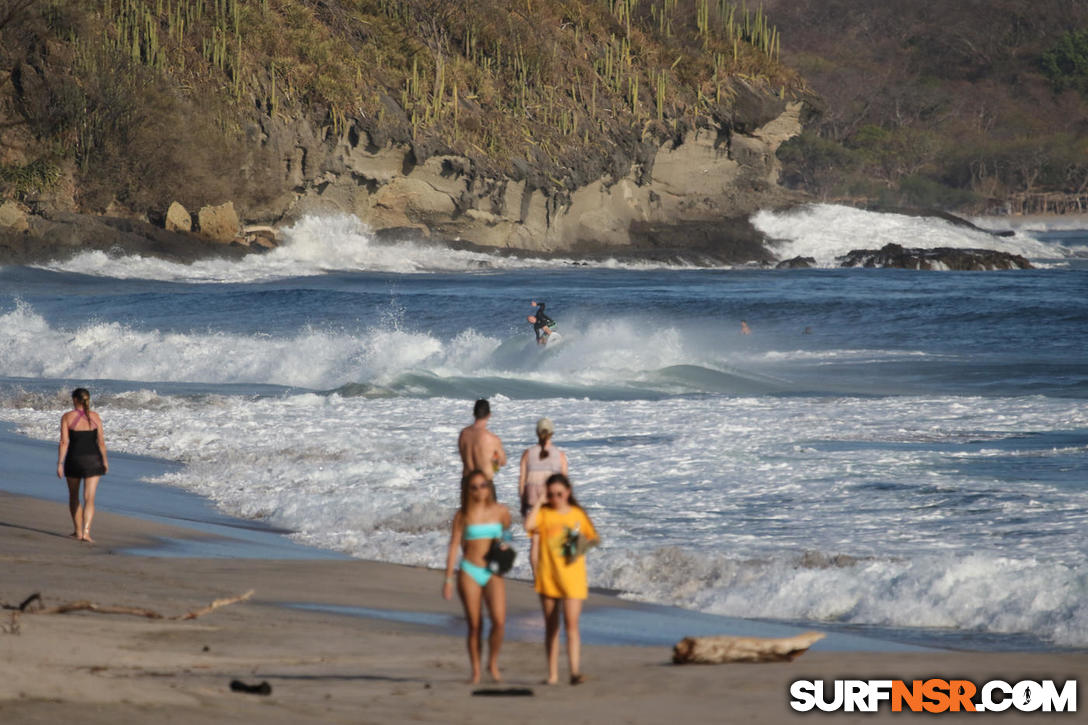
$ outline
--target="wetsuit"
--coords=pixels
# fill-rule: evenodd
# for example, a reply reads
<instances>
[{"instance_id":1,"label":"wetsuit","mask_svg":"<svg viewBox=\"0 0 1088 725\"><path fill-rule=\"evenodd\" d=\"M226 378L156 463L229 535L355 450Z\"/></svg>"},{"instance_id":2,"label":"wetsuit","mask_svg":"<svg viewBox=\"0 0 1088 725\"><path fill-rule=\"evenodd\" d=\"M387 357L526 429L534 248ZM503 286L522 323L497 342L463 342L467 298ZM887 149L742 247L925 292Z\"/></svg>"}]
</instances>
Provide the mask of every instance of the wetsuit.
<instances>
[{"instance_id":1,"label":"wetsuit","mask_svg":"<svg viewBox=\"0 0 1088 725\"><path fill-rule=\"evenodd\" d=\"M557 324L544 313L546 302L539 302L535 313L536 321L533 325L534 331L538 342L542 335L542 330L545 326L552 330Z\"/></svg>"}]
</instances>

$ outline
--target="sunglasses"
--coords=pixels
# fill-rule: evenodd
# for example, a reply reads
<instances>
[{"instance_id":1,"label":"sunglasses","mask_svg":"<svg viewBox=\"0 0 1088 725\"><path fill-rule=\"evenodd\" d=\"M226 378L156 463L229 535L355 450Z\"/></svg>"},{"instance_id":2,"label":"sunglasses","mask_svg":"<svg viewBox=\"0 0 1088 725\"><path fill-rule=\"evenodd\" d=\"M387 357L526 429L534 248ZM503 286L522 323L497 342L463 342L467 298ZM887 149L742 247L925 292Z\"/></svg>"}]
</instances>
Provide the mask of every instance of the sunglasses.
<instances>
[{"instance_id":1,"label":"sunglasses","mask_svg":"<svg viewBox=\"0 0 1088 725\"><path fill-rule=\"evenodd\" d=\"M548 490L545 496L550 499L553 498L560 498L566 495L567 491L564 489L559 489L554 491Z\"/></svg>"}]
</instances>

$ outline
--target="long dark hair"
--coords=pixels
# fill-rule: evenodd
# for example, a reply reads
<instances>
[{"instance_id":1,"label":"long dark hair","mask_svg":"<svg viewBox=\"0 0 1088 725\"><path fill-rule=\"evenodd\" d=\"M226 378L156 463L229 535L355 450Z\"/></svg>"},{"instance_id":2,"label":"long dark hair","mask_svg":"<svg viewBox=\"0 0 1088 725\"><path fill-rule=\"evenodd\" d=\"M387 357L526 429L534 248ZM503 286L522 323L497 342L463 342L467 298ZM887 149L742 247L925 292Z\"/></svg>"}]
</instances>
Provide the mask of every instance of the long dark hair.
<instances>
[{"instance_id":1,"label":"long dark hair","mask_svg":"<svg viewBox=\"0 0 1088 725\"><path fill-rule=\"evenodd\" d=\"M489 488L490 502L493 503L497 502L497 497L493 481L488 479L483 471L477 469L471 471L463 476L461 483L461 503L460 510L463 514L467 514L467 509L470 498L470 481L477 476L483 477Z\"/></svg>"},{"instance_id":2,"label":"long dark hair","mask_svg":"<svg viewBox=\"0 0 1088 725\"><path fill-rule=\"evenodd\" d=\"M558 483L567 488L569 495L568 500L571 506L581 507L578 503L574 495L571 482L567 476L561 473L555 473L548 478L545 483L545 491L553 484Z\"/></svg>"},{"instance_id":3,"label":"long dark hair","mask_svg":"<svg viewBox=\"0 0 1088 725\"><path fill-rule=\"evenodd\" d=\"M89 423L91 422L90 413L90 392L85 388L80 387L73 390L71 394L72 400L76 403L81 406Z\"/></svg>"}]
</instances>

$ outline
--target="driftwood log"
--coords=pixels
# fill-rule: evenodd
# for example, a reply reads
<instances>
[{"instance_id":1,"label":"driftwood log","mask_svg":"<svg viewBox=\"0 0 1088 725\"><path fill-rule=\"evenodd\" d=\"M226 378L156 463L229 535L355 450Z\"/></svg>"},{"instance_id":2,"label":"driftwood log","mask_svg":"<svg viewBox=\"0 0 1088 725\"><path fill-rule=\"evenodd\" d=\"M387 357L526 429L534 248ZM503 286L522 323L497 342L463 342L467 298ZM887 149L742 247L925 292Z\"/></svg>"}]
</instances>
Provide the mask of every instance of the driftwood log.
<instances>
[{"instance_id":1,"label":"driftwood log","mask_svg":"<svg viewBox=\"0 0 1088 725\"><path fill-rule=\"evenodd\" d=\"M24 614L63 614L79 611L87 611L104 614L125 614L153 619L190 620L207 614L219 608L250 599L254 593L253 589L234 597L217 599L207 606L178 615L167 617L155 611L138 607L99 605L93 602L82 600L46 608L40 606L42 601L39 592L29 596L18 606L3 605L4 609L15 610ZM36 600L40 608L32 609L28 606Z\"/></svg>"},{"instance_id":2,"label":"driftwood log","mask_svg":"<svg viewBox=\"0 0 1088 725\"><path fill-rule=\"evenodd\" d=\"M678 664L714 664L740 662L774 662L791 661L803 653L816 642L824 637L824 633L809 631L792 637L782 638L768 638L721 636L687 637L675 645L673 652L673 663Z\"/></svg>"}]
</instances>

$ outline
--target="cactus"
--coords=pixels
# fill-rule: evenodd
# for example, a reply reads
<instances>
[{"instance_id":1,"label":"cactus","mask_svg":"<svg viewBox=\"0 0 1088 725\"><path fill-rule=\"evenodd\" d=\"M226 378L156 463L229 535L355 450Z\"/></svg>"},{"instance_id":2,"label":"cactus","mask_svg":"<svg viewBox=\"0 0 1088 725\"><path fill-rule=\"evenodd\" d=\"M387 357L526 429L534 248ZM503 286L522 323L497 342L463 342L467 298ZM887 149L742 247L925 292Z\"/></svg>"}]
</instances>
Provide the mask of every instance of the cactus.
<instances>
[{"instance_id":1,"label":"cactus","mask_svg":"<svg viewBox=\"0 0 1088 725\"><path fill-rule=\"evenodd\" d=\"M657 119L662 122L664 118L664 110L666 94L666 72L662 70L657 74L656 83L656 101Z\"/></svg>"}]
</instances>

